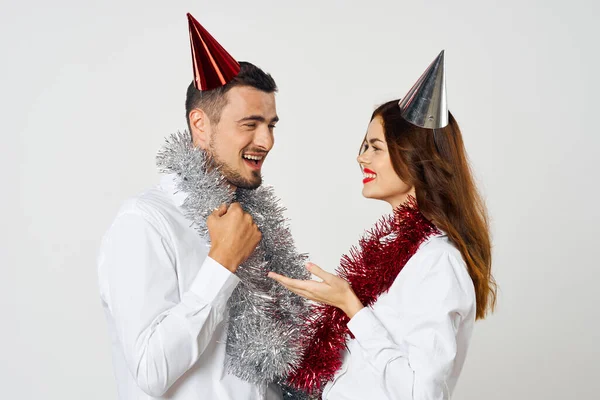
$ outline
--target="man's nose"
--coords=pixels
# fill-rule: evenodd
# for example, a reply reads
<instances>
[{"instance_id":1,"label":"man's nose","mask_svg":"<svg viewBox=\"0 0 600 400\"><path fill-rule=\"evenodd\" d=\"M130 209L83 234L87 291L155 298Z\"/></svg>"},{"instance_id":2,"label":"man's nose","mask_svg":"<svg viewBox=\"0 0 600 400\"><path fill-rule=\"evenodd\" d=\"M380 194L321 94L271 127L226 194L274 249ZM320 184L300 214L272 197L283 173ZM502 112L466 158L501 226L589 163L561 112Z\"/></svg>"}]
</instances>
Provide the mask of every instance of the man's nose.
<instances>
[{"instance_id":1,"label":"man's nose","mask_svg":"<svg viewBox=\"0 0 600 400\"><path fill-rule=\"evenodd\" d=\"M263 128L262 125L257 131L254 138L254 144L258 147L266 151L270 151L272 149L274 142L273 132L266 124Z\"/></svg>"}]
</instances>

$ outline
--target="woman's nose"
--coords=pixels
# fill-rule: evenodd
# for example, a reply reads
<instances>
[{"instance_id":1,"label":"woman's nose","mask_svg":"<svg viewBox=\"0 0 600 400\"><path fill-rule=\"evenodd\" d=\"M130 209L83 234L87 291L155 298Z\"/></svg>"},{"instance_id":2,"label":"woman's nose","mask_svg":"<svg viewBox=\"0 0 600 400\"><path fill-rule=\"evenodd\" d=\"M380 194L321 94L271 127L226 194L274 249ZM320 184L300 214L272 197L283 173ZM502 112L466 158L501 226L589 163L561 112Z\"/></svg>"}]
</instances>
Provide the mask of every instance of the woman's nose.
<instances>
[{"instance_id":1,"label":"woman's nose","mask_svg":"<svg viewBox=\"0 0 600 400\"><path fill-rule=\"evenodd\" d=\"M368 164L369 162L367 158L365 157L365 153L364 153L357 156L357 162L360 164Z\"/></svg>"}]
</instances>

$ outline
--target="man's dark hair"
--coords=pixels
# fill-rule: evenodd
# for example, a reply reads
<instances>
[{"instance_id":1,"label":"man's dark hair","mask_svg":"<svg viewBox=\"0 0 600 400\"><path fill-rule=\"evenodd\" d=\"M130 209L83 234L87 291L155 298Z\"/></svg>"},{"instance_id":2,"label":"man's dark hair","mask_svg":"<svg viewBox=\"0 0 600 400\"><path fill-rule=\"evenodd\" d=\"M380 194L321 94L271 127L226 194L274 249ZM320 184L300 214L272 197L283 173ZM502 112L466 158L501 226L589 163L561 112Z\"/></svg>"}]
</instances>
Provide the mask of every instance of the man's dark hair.
<instances>
[{"instance_id":1,"label":"man's dark hair","mask_svg":"<svg viewBox=\"0 0 600 400\"><path fill-rule=\"evenodd\" d=\"M278 90L276 83L270 74L266 73L258 67L248 62L240 62L240 72L235 78L223 86L212 90L202 91L196 89L193 82L188 86L185 105L188 128L191 132L189 117L189 113L195 108L200 108L207 114L211 122L215 124L219 122L222 110L226 104L226 93L233 88L239 86L247 86L252 87L267 93L272 93Z\"/></svg>"}]
</instances>

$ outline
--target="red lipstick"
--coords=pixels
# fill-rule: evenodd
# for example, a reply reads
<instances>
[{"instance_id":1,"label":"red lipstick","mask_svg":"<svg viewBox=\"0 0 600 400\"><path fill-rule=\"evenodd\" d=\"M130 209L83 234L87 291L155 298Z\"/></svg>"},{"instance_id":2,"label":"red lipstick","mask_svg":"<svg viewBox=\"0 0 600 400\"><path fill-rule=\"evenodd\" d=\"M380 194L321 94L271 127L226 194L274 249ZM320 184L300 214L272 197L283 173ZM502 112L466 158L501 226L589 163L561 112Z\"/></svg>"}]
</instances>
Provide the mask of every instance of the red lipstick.
<instances>
[{"instance_id":1,"label":"red lipstick","mask_svg":"<svg viewBox=\"0 0 600 400\"><path fill-rule=\"evenodd\" d=\"M364 174L371 174L375 175L377 174L373 171L367 168L364 168L363 171ZM374 180L376 178L369 177L365 177L363 180L363 184L365 184Z\"/></svg>"}]
</instances>

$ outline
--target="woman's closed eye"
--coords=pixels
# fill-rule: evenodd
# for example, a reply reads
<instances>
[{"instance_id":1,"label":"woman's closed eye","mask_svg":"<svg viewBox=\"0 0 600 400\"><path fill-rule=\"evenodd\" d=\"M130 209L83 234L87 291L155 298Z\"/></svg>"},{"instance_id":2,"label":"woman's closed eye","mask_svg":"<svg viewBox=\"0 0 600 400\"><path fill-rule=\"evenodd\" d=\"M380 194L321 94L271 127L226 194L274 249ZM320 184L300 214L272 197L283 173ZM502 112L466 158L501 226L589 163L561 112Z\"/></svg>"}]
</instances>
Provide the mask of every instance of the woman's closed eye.
<instances>
[{"instance_id":1,"label":"woman's closed eye","mask_svg":"<svg viewBox=\"0 0 600 400\"><path fill-rule=\"evenodd\" d=\"M370 146L366 143L364 143L361 147L359 154L360 155L365 154L369 147Z\"/></svg>"}]
</instances>

